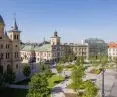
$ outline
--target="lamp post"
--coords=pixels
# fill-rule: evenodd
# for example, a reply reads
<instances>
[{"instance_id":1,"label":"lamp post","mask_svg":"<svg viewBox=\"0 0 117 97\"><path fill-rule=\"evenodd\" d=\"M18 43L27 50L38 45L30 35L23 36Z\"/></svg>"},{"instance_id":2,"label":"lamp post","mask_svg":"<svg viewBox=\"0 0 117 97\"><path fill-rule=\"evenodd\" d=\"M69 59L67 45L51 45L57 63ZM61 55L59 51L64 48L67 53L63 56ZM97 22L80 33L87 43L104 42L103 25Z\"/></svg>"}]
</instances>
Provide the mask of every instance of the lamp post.
<instances>
[{"instance_id":1,"label":"lamp post","mask_svg":"<svg viewBox=\"0 0 117 97\"><path fill-rule=\"evenodd\" d=\"M101 97L105 97L104 88L104 75L105 69L104 71L104 66L103 66L105 62L103 62L100 64L102 64L101 68L102 80L102 86ZM99 52L100 58L100 62L101 62L101 52ZM106 61L104 60L102 59L102 61Z\"/></svg>"},{"instance_id":2,"label":"lamp post","mask_svg":"<svg viewBox=\"0 0 117 97\"><path fill-rule=\"evenodd\" d=\"M105 97L104 88L104 71L105 73L104 68L102 68L102 94L101 92L102 96L100 97Z\"/></svg>"}]
</instances>

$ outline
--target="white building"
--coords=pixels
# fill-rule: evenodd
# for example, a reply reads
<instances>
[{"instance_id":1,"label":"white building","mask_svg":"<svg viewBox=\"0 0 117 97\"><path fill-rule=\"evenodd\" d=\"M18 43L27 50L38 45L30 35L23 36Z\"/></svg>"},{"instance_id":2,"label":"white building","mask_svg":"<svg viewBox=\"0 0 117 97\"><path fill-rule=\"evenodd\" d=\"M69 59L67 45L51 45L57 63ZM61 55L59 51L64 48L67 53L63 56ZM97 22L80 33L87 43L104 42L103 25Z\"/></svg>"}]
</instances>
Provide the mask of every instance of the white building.
<instances>
[{"instance_id":1,"label":"white building","mask_svg":"<svg viewBox=\"0 0 117 97\"><path fill-rule=\"evenodd\" d=\"M108 55L109 59L113 60L116 56L117 58L117 43L112 42L108 44Z\"/></svg>"}]
</instances>

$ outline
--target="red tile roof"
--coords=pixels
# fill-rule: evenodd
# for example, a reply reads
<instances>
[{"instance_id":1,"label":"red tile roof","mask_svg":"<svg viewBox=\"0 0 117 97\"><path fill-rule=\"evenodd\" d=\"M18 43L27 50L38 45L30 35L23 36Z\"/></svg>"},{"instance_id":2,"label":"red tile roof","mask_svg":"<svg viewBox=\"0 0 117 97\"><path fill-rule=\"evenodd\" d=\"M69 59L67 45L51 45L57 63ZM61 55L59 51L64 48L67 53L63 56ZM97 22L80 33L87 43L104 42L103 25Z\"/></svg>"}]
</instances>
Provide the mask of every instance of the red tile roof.
<instances>
[{"instance_id":1,"label":"red tile roof","mask_svg":"<svg viewBox=\"0 0 117 97\"><path fill-rule=\"evenodd\" d=\"M108 48L117 48L117 43L112 42L114 43L109 43L108 46Z\"/></svg>"}]
</instances>

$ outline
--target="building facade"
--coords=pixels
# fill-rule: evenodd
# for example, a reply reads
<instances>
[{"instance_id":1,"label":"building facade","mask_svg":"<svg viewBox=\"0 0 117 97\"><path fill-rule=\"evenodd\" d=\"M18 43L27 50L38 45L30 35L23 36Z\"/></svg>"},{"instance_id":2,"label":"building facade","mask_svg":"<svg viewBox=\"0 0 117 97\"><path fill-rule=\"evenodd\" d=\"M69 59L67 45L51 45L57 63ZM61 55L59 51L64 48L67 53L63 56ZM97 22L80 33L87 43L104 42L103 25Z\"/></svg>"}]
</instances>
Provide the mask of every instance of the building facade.
<instances>
[{"instance_id":1,"label":"building facade","mask_svg":"<svg viewBox=\"0 0 117 97\"><path fill-rule=\"evenodd\" d=\"M115 57L116 59L117 55L117 43L113 42L112 42L108 44L108 56L109 60L114 60Z\"/></svg>"},{"instance_id":2,"label":"building facade","mask_svg":"<svg viewBox=\"0 0 117 97\"><path fill-rule=\"evenodd\" d=\"M59 37L57 32L54 32L54 34L51 38L50 36L50 40L49 42L45 41L43 43L37 44L26 44L26 43L21 45L21 49L20 54L21 52L22 63L28 63L31 55L32 50L33 51L35 51L36 61L36 63L38 63L42 61L56 61L68 54L72 52L74 54L77 56L82 56L86 59L88 59L88 45L86 44L73 44L75 43L65 44L67 43L63 44L61 42L61 38Z\"/></svg>"},{"instance_id":3,"label":"building facade","mask_svg":"<svg viewBox=\"0 0 117 97\"><path fill-rule=\"evenodd\" d=\"M20 69L21 64L20 49L20 32L22 31L19 31L16 21L16 20L15 18L14 25L10 31L6 32L5 29L5 24L3 19L1 15L0 16L0 72L3 73L9 69L11 69L15 72L19 71Z\"/></svg>"},{"instance_id":4,"label":"building facade","mask_svg":"<svg viewBox=\"0 0 117 97\"><path fill-rule=\"evenodd\" d=\"M42 61L47 61L54 60L54 61L58 60L65 55L64 48L64 47L65 46L61 45L60 38L57 33L58 32L54 32L54 34L51 38L50 36L50 42L43 41L45 42L38 44L29 44L31 43L27 44L23 44L21 45L21 49L20 54L21 52L22 63L28 63L31 55L31 52L34 51L36 56L36 63L38 63Z\"/></svg>"}]
</instances>

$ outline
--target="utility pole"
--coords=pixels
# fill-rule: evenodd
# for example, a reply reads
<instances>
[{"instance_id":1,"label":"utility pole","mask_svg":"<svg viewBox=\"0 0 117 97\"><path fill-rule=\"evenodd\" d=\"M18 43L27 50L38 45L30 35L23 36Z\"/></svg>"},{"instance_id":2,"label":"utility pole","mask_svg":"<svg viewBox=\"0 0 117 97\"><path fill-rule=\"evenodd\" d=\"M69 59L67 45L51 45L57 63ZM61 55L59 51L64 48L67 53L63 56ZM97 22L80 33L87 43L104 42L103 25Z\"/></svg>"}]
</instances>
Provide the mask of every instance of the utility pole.
<instances>
[{"instance_id":1,"label":"utility pole","mask_svg":"<svg viewBox=\"0 0 117 97\"><path fill-rule=\"evenodd\" d=\"M105 97L104 88L104 72L105 72L103 64L104 66L105 62L101 62L101 60L104 61L106 60L102 58L101 57L101 49L99 55L100 53L100 60L101 64L102 64L101 68L102 80L102 86L101 97ZM103 55L102 54L102 56L103 56Z\"/></svg>"},{"instance_id":2,"label":"utility pole","mask_svg":"<svg viewBox=\"0 0 117 97\"><path fill-rule=\"evenodd\" d=\"M104 88L104 71L105 73L104 68L102 68L102 96L100 97L105 97Z\"/></svg>"}]
</instances>

